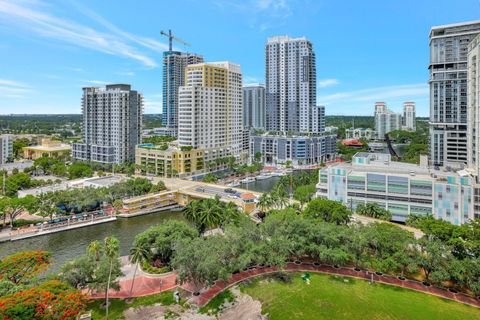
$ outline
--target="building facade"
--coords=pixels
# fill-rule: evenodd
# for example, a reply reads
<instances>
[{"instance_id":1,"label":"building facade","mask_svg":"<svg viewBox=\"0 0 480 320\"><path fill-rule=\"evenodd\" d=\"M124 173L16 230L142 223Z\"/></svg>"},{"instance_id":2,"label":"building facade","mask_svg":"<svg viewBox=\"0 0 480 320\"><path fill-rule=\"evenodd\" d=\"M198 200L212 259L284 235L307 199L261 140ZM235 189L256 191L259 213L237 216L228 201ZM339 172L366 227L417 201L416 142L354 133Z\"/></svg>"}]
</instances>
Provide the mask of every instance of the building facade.
<instances>
[{"instance_id":1,"label":"building facade","mask_svg":"<svg viewBox=\"0 0 480 320\"><path fill-rule=\"evenodd\" d=\"M3 134L5 135L0 135L0 165L7 163L13 156L13 138L11 135Z\"/></svg>"},{"instance_id":2,"label":"building facade","mask_svg":"<svg viewBox=\"0 0 480 320\"><path fill-rule=\"evenodd\" d=\"M185 70L186 66L203 62L203 57L199 55L174 51L168 51L163 53L163 102L162 125L175 132L175 137L178 127L178 101L179 87L184 85L185 81Z\"/></svg>"},{"instance_id":3,"label":"building facade","mask_svg":"<svg viewBox=\"0 0 480 320\"><path fill-rule=\"evenodd\" d=\"M336 136L332 135L316 136L302 136L274 135L264 134L250 137L250 158L254 159L257 152L261 152L261 158L260 162L270 165L282 164L287 161L291 161L293 165L308 165L319 164L334 159L336 155Z\"/></svg>"},{"instance_id":4,"label":"building facade","mask_svg":"<svg viewBox=\"0 0 480 320\"><path fill-rule=\"evenodd\" d=\"M392 131L401 129L402 120L401 115L390 110L384 102L376 102L375 105L375 111L374 115L375 125L375 130L377 139L383 140L385 135L386 134Z\"/></svg>"},{"instance_id":5,"label":"building facade","mask_svg":"<svg viewBox=\"0 0 480 320\"><path fill-rule=\"evenodd\" d=\"M350 128L345 130L346 139L362 139L371 140L376 138L376 133L373 129L369 128Z\"/></svg>"},{"instance_id":6,"label":"building facade","mask_svg":"<svg viewBox=\"0 0 480 320\"><path fill-rule=\"evenodd\" d=\"M313 106L311 110L310 128L310 132L315 133L321 133L325 132L325 106Z\"/></svg>"},{"instance_id":7,"label":"building facade","mask_svg":"<svg viewBox=\"0 0 480 320\"><path fill-rule=\"evenodd\" d=\"M129 161L135 161L135 146L141 142L142 115L143 101L142 95L136 91L132 90L130 85L124 84L114 84L108 85L104 88L92 87L87 87L83 88L82 108L83 120L82 132L83 138L83 142L73 144L72 154L73 158L77 160L98 162L107 164L122 163Z\"/></svg>"},{"instance_id":8,"label":"building facade","mask_svg":"<svg viewBox=\"0 0 480 320\"><path fill-rule=\"evenodd\" d=\"M429 169L426 158L422 159L420 165L396 162L391 161L390 154L369 153L359 152L353 158L351 164L343 163L320 170L316 196L342 202L353 211L360 204L375 203L391 212L393 221L405 222L409 215L431 215L438 219L442 219L456 225L462 224L475 218L474 209L474 189L472 179L465 170L457 172L446 172Z\"/></svg>"},{"instance_id":9,"label":"building facade","mask_svg":"<svg viewBox=\"0 0 480 320\"><path fill-rule=\"evenodd\" d=\"M268 39L265 46L266 54L266 129L269 131L277 131L284 132L291 131L295 132L306 133L311 130L312 109L316 104L316 66L315 55L312 43L305 38L291 38L287 36L275 36Z\"/></svg>"},{"instance_id":10,"label":"building facade","mask_svg":"<svg viewBox=\"0 0 480 320\"><path fill-rule=\"evenodd\" d=\"M415 102L404 102L403 107L403 129L409 131L416 131L416 106Z\"/></svg>"},{"instance_id":11,"label":"building facade","mask_svg":"<svg viewBox=\"0 0 480 320\"><path fill-rule=\"evenodd\" d=\"M265 85L248 85L243 87L243 126L248 128L261 129L265 129L266 121L265 116L266 118L265 110L266 112L265 99Z\"/></svg>"},{"instance_id":12,"label":"building facade","mask_svg":"<svg viewBox=\"0 0 480 320\"><path fill-rule=\"evenodd\" d=\"M180 146L190 146L196 149L209 149L207 158L211 159L233 155L239 160L243 149L242 100L242 73L239 65L228 62L213 62L190 65L186 69L186 79L185 86L180 87L179 96L179 121L178 140Z\"/></svg>"},{"instance_id":13,"label":"building facade","mask_svg":"<svg viewBox=\"0 0 480 320\"><path fill-rule=\"evenodd\" d=\"M136 147L135 156L135 162L137 166L137 172L138 172L144 175L152 175L166 177L186 176L201 173L205 169L204 152L202 149L194 149L187 147L183 147L183 148L170 145L157 146L152 144L141 144Z\"/></svg>"},{"instance_id":14,"label":"building facade","mask_svg":"<svg viewBox=\"0 0 480 320\"><path fill-rule=\"evenodd\" d=\"M467 108L468 104L467 91L467 63L468 43L480 33L480 21L469 22L433 27L430 32L430 63L429 68L430 76L429 80L430 92L430 159L435 166L461 166L467 163L468 150L467 139Z\"/></svg>"},{"instance_id":15,"label":"building facade","mask_svg":"<svg viewBox=\"0 0 480 320\"><path fill-rule=\"evenodd\" d=\"M23 147L22 149L23 153L23 157L26 159L35 160L43 156L46 156L52 158L62 158L69 157L71 153L72 147L68 144L62 143L61 141L57 141L49 139L42 139L40 145Z\"/></svg>"}]
</instances>

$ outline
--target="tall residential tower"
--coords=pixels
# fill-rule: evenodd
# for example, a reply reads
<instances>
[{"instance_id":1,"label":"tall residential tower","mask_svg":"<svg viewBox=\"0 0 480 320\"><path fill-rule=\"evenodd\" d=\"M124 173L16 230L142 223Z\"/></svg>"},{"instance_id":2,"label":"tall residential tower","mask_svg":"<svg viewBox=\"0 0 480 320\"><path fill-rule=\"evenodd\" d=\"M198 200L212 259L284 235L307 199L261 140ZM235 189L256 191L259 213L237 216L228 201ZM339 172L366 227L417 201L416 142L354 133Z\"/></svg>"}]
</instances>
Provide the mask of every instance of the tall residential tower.
<instances>
[{"instance_id":1,"label":"tall residential tower","mask_svg":"<svg viewBox=\"0 0 480 320\"><path fill-rule=\"evenodd\" d=\"M480 21L469 22L433 27L430 32L430 63L429 67L430 75L429 83L430 87L430 159L435 166L453 165L461 166L467 163L467 108L468 104L467 93L467 62L468 44L480 31Z\"/></svg>"},{"instance_id":2,"label":"tall residential tower","mask_svg":"<svg viewBox=\"0 0 480 320\"><path fill-rule=\"evenodd\" d=\"M243 126L248 129L254 128L259 129L265 129L265 85L248 85L243 87Z\"/></svg>"},{"instance_id":3,"label":"tall residential tower","mask_svg":"<svg viewBox=\"0 0 480 320\"><path fill-rule=\"evenodd\" d=\"M403 124L403 128L408 131L416 131L416 106L415 102L404 102L403 107L403 118L402 120Z\"/></svg>"},{"instance_id":4,"label":"tall residential tower","mask_svg":"<svg viewBox=\"0 0 480 320\"><path fill-rule=\"evenodd\" d=\"M163 102L162 125L177 132L178 126L178 99L179 87L184 85L185 79L185 68L189 65L203 62L203 57L199 55L174 51L168 51L163 53Z\"/></svg>"},{"instance_id":5,"label":"tall residential tower","mask_svg":"<svg viewBox=\"0 0 480 320\"><path fill-rule=\"evenodd\" d=\"M104 88L92 87L84 87L82 101L83 124L82 129L83 139L82 143L73 143L72 156L76 160L91 161L110 164L117 163L121 163L135 160L135 146L141 142L142 112L143 103L142 95L136 91L132 90L130 85L124 84L114 84L108 85Z\"/></svg>"},{"instance_id":6,"label":"tall residential tower","mask_svg":"<svg viewBox=\"0 0 480 320\"><path fill-rule=\"evenodd\" d=\"M179 88L179 123L178 138L180 146L189 146L196 148L206 149L205 156L207 160L230 155L239 157L242 149L243 130L242 119L242 76L240 65L229 62L213 62L190 65L186 68L185 86Z\"/></svg>"},{"instance_id":7,"label":"tall residential tower","mask_svg":"<svg viewBox=\"0 0 480 320\"><path fill-rule=\"evenodd\" d=\"M267 130L272 131L280 131L284 132L291 131L305 133L310 132L311 126L312 109L316 104L316 73L315 56L312 43L304 37L300 38L291 38L287 36L276 36L268 39L265 47L266 51L266 106L267 111L266 124Z\"/></svg>"}]
</instances>

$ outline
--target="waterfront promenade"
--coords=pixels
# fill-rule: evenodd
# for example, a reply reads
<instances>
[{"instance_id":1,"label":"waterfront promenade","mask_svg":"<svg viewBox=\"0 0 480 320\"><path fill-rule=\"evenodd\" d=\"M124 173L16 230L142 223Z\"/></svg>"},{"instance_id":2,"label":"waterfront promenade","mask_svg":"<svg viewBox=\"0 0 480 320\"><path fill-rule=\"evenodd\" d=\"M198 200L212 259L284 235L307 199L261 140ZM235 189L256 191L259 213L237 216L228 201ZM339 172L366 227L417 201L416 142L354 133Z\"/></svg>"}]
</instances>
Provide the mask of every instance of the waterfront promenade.
<instances>
[{"instance_id":1,"label":"waterfront promenade","mask_svg":"<svg viewBox=\"0 0 480 320\"><path fill-rule=\"evenodd\" d=\"M351 268L336 268L332 266L316 264L309 262L299 262L289 262L283 267L253 267L247 270L233 274L231 278L227 281L219 280L212 285L201 290L200 294L196 296L191 295L189 302L200 307L205 305L218 294L227 289L248 279L281 271L286 272L315 272L340 276L351 277L409 289L470 305L475 307L480 308L480 301L470 296L460 293L454 293L447 290L433 286L425 286L420 282L413 280L403 280L387 275L379 275L365 270L357 271ZM175 272L158 275L147 274L138 268L134 283L133 290L131 291L135 266L128 261L128 257L121 257L122 269L125 275L119 279L120 286L120 290L116 291L112 289L109 292L109 297L122 299L150 295L177 288L181 288L191 293L193 292L193 286L187 283L182 285L177 283L177 276ZM106 294L102 293L90 295L91 299L104 299Z\"/></svg>"}]
</instances>

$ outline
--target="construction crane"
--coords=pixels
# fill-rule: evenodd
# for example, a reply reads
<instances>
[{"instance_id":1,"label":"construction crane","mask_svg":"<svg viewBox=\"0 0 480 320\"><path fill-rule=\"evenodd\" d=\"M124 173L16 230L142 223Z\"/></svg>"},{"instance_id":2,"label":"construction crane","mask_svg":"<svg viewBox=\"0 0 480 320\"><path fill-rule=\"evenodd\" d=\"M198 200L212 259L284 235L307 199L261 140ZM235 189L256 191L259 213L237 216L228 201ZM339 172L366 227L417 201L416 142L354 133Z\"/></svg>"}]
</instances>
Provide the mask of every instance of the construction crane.
<instances>
[{"instance_id":1,"label":"construction crane","mask_svg":"<svg viewBox=\"0 0 480 320\"><path fill-rule=\"evenodd\" d=\"M190 46L190 44L186 42L181 39L178 38L173 35L171 30L168 30L168 33L167 33L163 31L160 32L161 35L168 37L169 41L169 50L171 53L172 49L172 44L173 40L177 41L177 42L181 43L186 46Z\"/></svg>"}]
</instances>

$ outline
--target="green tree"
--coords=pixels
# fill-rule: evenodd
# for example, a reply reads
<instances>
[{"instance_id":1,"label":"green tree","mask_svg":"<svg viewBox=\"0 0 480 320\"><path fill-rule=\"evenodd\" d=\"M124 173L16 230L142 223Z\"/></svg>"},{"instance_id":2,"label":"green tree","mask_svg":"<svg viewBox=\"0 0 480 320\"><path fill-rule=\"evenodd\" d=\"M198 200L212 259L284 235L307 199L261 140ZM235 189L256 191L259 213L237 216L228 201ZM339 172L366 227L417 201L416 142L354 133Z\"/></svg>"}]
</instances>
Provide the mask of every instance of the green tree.
<instances>
[{"instance_id":1,"label":"green tree","mask_svg":"<svg viewBox=\"0 0 480 320\"><path fill-rule=\"evenodd\" d=\"M306 203L309 202L316 191L316 187L313 183L309 185L303 185L296 188L293 195L294 199L300 202L300 207L303 208Z\"/></svg>"},{"instance_id":2,"label":"green tree","mask_svg":"<svg viewBox=\"0 0 480 320\"><path fill-rule=\"evenodd\" d=\"M341 203L336 201L318 198L316 198L309 202L306 207L303 213L304 216L309 218L318 219L328 222L334 223L338 225L350 223L351 212Z\"/></svg>"},{"instance_id":3,"label":"green tree","mask_svg":"<svg viewBox=\"0 0 480 320\"><path fill-rule=\"evenodd\" d=\"M216 183L218 181L217 177L213 174L211 173L206 174L203 178L202 181L206 183Z\"/></svg>"},{"instance_id":4,"label":"green tree","mask_svg":"<svg viewBox=\"0 0 480 320\"><path fill-rule=\"evenodd\" d=\"M364 204L359 204L356 209L356 213L360 215L362 215L374 218L388 221L392 219L392 214L387 210L383 208L381 208L378 204L374 203L367 203L366 205Z\"/></svg>"},{"instance_id":5,"label":"green tree","mask_svg":"<svg viewBox=\"0 0 480 320\"><path fill-rule=\"evenodd\" d=\"M74 179L86 177L90 177L93 175L93 171L91 167L87 164L82 162L75 162L69 166L68 171L69 175L69 179Z\"/></svg>"},{"instance_id":6,"label":"green tree","mask_svg":"<svg viewBox=\"0 0 480 320\"><path fill-rule=\"evenodd\" d=\"M425 238L422 238L418 241L417 248L419 252L416 256L416 262L419 267L421 267L424 273L426 281L431 281L437 284L441 283L443 281L448 279L448 274L446 271L446 262L449 258L449 250L441 241L437 240L429 240Z\"/></svg>"},{"instance_id":7,"label":"green tree","mask_svg":"<svg viewBox=\"0 0 480 320\"><path fill-rule=\"evenodd\" d=\"M12 198L6 197L0 198L0 212L4 212L4 226L7 215L9 217L11 226L13 227L16 217L20 215L22 212L32 210L35 202L35 198L30 195L23 198Z\"/></svg>"}]
</instances>

